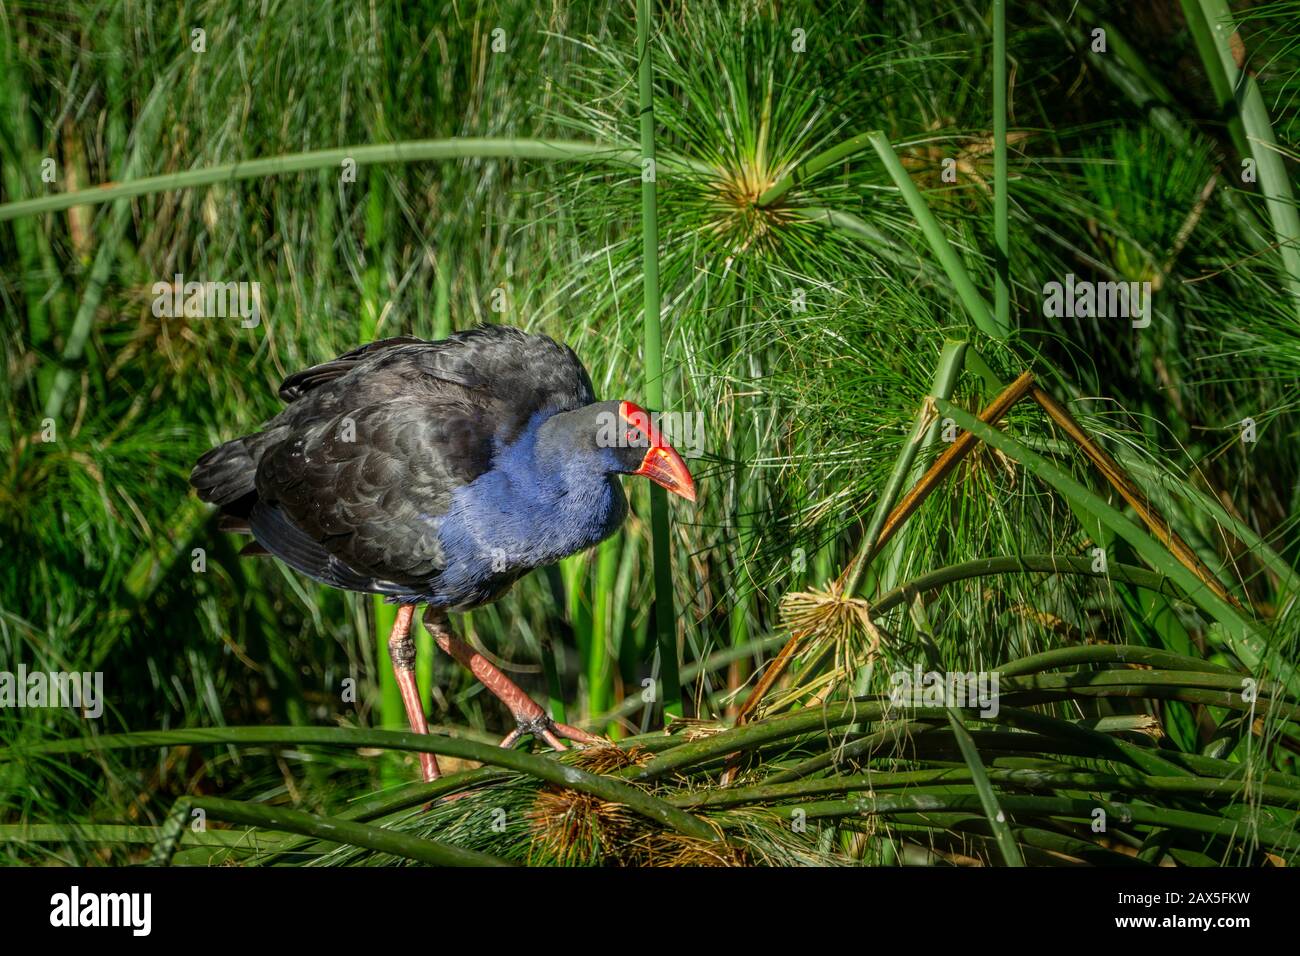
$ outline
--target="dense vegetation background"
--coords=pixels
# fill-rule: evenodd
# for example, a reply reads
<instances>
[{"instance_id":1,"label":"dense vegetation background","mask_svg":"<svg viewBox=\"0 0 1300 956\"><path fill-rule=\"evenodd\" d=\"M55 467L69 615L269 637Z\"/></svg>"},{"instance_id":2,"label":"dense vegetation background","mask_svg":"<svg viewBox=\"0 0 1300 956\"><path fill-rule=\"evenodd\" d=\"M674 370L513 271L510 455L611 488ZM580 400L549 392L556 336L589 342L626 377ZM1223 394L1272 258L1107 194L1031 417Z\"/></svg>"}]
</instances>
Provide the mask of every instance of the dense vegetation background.
<instances>
[{"instance_id":1,"label":"dense vegetation background","mask_svg":"<svg viewBox=\"0 0 1300 956\"><path fill-rule=\"evenodd\" d=\"M496 2L5 3L0 6L0 328L0 670L102 671L107 709L93 722L69 710L0 707L0 858L11 862L310 861L441 860L451 846L532 862L1283 864L1297 852L1296 649L1300 235L1293 191L1300 128L1296 3L1232 4L1240 32L1223 28L1223 3L1008 4L1004 62L988 2L656 2L649 40L653 88L638 88L637 4ZM370 340L503 322L549 333L575 347L604 397L647 396L642 98L653 95L663 406L701 422L700 502L655 530L647 488L628 485L635 511L622 532L456 625L556 712L631 745L565 757L593 773L576 791L544 783L554 758L520 754L442 787L478 788L427 813L407 743L368 730L405 727L384 649L391 608L313 585L275 563L244 559L185 485L197 455L274 414L282 377ZM1027 368L1140 492L1126 497L1043 405L1026 397L934 490L881 549L870 548L890 508L977 413ZM419 672L447 767L478 765L508 728L505 711L421 633ZM999 718L934 706L904 714L880 705L898 671L987 671L1007 663ZM1151 284L1151 321L1047 315L1044 288L1067 279ZM256 283L260 320L156 315L156 285L185 280ZM720 734L792 632L800 641L749 725ZM140 191L39 208L8 205L157 176ZM313 822L330 815L358 821L346 844L313 840ZM253 167L237 164L338 148L338 154ZM1006 256L998 255L998 202L1010 220ZM655 582L654 532L673 573Z\"/></svg>"}]
</instances>

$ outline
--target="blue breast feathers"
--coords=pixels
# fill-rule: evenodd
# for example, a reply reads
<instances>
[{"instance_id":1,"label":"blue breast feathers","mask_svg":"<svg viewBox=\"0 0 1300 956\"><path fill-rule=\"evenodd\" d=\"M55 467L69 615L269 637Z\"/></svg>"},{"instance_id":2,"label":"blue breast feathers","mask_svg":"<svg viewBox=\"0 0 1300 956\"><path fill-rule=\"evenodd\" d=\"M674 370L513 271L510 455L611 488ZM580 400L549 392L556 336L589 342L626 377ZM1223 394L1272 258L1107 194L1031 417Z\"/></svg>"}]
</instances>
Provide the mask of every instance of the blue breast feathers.
<instances>
[{"instance_id":1,"label":"blue breast feathers","mask_svg":"<svg viewBox=\"0 0 1300 956\"><path fill-rule=\"evenodd\" d=\"M528 571L592 547L615 531L626 517L627 503L617 476L611 473L615 464L607 451L596 448L577 450L558 459L538 460L537 433L546 416L538 415L512 445L499 447L490 470L453 492L451 506L437 521L437 532L447 564L423 600L448 608L469 607L493 599Z\"/></svg>"}]
</instances>

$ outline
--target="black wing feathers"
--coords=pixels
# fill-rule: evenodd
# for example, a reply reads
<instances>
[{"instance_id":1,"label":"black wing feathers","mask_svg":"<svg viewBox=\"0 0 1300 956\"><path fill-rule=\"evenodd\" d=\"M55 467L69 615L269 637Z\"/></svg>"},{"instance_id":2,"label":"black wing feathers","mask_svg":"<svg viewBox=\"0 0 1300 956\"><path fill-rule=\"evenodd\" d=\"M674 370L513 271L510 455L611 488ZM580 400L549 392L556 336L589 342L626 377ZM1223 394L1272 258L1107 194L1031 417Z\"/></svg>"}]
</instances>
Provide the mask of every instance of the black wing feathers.
<instances>
[{"instance_id":1,"label":"black wing feathers","mask_svg":"<svg viewBox=\"0 0 1300 956\"><path fill-rule=\"evenodd\" d=\"M309 539L362 575L390 579L415 587L445 566L432 519L446 511L452 491L485 471L491 456L490 431L480 426L476 409L458 404L433 405L421 402L403 402L364 408L302 430L264 457L257 473L258 499L279 508ZM253 533L262 540L255 523Z\"/></svg>"},{"instance_id":2,"label":"black wing feathers","mask_svg":"<svg viewBox=\"0 0 1300 956\"><path fill-rule=\"evenodd\" d=\"M365 359L377 352L400 345L423 343L419 338L402 336L379 340L348 352L331 361L292 374L280 385L279 396L285 402L293 402L321 384L339 378L352 370Z\"/></svg>"},{"instance_id":3,"label":"black wing feathers","mask_svg":"<svg viewBox=\"0 0 1300 956\"><path fill-rule=\"evenodd\" d=\"M537 413L570 410L595 401L590 379L572 350L547 338L503 326L484 326L432 343L404 336L375 342L288 377L279 390L288 406L259 432L217 447L201 457L190 478L202 499L215 503L237 524L245 521L259 545L307 575L337 588L384 593L417 593L445 566L432 521L444 512L455 489L469 483L489 469L498 442L510 444Z\"/></svg>"},{"instance_id":4,"label":"black wing feathers","mask_svg":"<svg viewBox=\"0 0 1300 956\"><path fill-rule=\"evenodd\" d=\"M278 506L259 502L253 506L250 517L250 525L256 540L245 552L252 554L272 554L302 573L322 583L341 589L389 594L409 590L394 582L379 579L357 571L330 553L294 524Z\"/></svg>"}]
</instances>

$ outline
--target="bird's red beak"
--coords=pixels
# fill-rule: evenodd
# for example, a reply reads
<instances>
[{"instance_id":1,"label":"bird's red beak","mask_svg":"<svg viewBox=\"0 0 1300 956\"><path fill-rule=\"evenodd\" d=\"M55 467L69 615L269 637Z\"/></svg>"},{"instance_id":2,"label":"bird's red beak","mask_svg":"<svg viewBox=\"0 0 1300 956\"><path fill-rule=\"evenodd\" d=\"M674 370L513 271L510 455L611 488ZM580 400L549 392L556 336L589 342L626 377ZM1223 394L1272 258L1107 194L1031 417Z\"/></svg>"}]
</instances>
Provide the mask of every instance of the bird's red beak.
<instances>
[{"instance_id":1,"label":"bird's red beak","mask_svg":"<svg viewBox=\"0 0 1300 956\"><path fill-rule=\"evenodd\" d=\"M680 455L664 440L656 427L652 424L650 415L644 410L630 402L621 402L619 410L620 416L628 427L626 436L630 442L640 447L643 442L649 447L639 469L634 474L646 477L670 492L681 496L693 502L697 499L693 479Z\"/></svg>"}]
</instances>

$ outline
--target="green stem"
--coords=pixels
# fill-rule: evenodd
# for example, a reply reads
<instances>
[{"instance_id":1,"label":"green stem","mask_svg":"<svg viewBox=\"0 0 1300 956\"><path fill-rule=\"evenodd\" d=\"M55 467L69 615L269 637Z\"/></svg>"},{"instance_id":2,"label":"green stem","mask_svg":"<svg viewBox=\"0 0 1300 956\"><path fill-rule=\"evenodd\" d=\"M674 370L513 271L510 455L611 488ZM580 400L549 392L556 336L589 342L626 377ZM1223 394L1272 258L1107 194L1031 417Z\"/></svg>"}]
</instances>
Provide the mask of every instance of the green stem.
<instances>
[{"instance_id":1,"label":"green stem","mask_svg":"<svg viewBox=\"0 0 1300 956\"><path fill-rule=\"evenodd\" d=\"M548 634L541 642L541 658L548 695L548 711L554 721L568 723L565 695L555 648L555 642ZM566 630L578 638L567 599L570 588L566 575L566 566L573 558L569 558L556 564L546 566L543 570L547 588L550 593L558 621L564 622L561 631Z\"/></svg>"},{"instance_id":2,"label":"green stem","mask_svg":"<svg viewBox=\"0 0 1300 956\"><path fill-rule=\"evenodd\" d=\"M1066 557L1045 554L976 559L924 573L884 593L872 603L872 614L882 614L900 605L914 595L934 590L962 580L978 577L1013 573L1034 572L1054 574L1071 574L1118 580L1161 593L1174 595L1176 591L1165 577L1138 566L1116 564L1110 565L1105 575L1092 571L1092 558Z\"/></svg>"},{"instance_id":3,"label":"green stem","mask_svg":"<svg viewBox=\"0 0 1300 956\"><path fill-rule=\"evenodd\" d=\"M657 757L643 766L625 771L624 775L636 781L650 781L674 772L737 752L755 749L769 743L808 733L821 733L831 728L855 721L880 720L891 706L887 701L854 699L829 705L807 708L791 715L756 722L677 747ZM943 708L909 709L907 716L912 719L924 718L945 719Z\"/></svg>"},{"instance_id":4,"label":"green stem","mask_svg":"<svg viewBox=\"0 0 1300 956\"><path fill-rule=\"evenodd\" d=\"M1279 591L1286 595L1300 591L1300 575L1283 559L1272 545L1247 525L1226 510L1214 497L1186 481L1169 481L1171 473L1120 446L1113 449L1115 457L1135 477L1145 478L1157 486L1164 495L1176 497L1209 515L1213 520L1244 543L1257 561L1278 578ZM1046 439L1032 442L1033 446L1057 454L1072 454L1077 446L1061 441Z\"/></svg>"},{"instance_id":5,"label":"green stem","mask_svg":"<svg viewBox=\"0 0 1300 956\"><path fill-rule=\"evenodd\" d=\"M1024 867L1024 859L980 758L974 742L959 718L957 711L948 708L949 723L961 753L966 763L986 818L1006 865L1010 867Z\"/></svg>"},{"instance_id":6,"label":"green stem","mask_svg":"<svg viewBox=\"0 0 1300 956\"><path fill-rule=\"evenodd\" d=\"M341 818L318 816L285 807L249 803L214 797L185 797L177 803L186 814L193 809L201 810L210 818L227 822L276 830L364 848L438 866L509 866L507 862L493 856L428 839L420 838Z\"/></svg>"},{"instance_id":7,"label":"green stem","mask_svg":"<svg viewBox=\"0 0 1300 956\"><path fill-rule=\"evenodd\" d=\"M396 619L398 609L396 605L386 602L381 595L370 595L370 601L374 626L373 633L376 667L378 672L379 698L375 724L385 729L400 731L408 727L402 697L392 665L388 641ZM385 765L382 775L386 785L395 785L400 782L398 768Z\"/></svg>"},{"instance_id":8,"label":"green stem","mask_svg":"<svg viewBox=\"0 0 1300 956\"><path fill-rule=\"evenodd\" d=\"M1080 678L1075 675L1051 675L1035 679L1032 685L1014 678L1007 681L1008 686L1000 688L1001 699L1009 705L1022 706L1037 706L1058 701L1085 698L1139 698L1182 702L1238 711L1246 715L1267 716L1276 715L1283 720L1277 726L1276 732L1291 741L1300 742L1297 724L1300 719L1300 707L1265 696L1250 703L1241 696L1244 685L1241 678L1234 679L1230 688L1203 688L1189 685L1206 681L1204 676L1194 679L1172 680L1166 679L1111 681L1089 679L1091 674Z\"/></svg>"},{"instance_id":9,"label":"green stem","mask_svg":"<svg viewBox=\"0 0 1300 956\"><path fill-rule=\"evenodd\" d=\"M1252 670L1264 665L1294 694L1300 696L1300 680L1293 666L1272 649L1256 625L1214 594L1201 580L1142 529L1105 501L1017 440L987 425L959 407L940 399L937 403L941 413L952 418L958 426L973 433L977 438L1018 462L1064 497L1094 516L1104 525L1129 542L1142 557L1176 583L1197 606L1222 626L1222 635L1233 652Z\"/></svg>"},{"instance_id":10,"label":"green stem","mask_svg":"<svg viewBox=\"0 0 1300 956\"><path fill-rule=\"evenodd\" d=\"M978 292L957 252L945 235L942 228L917 187L898 158L884 133L875 132L868 135L870 141L907 204L932 250L953 284L959 297L971 318L980 330L995 340L1003 341L1009 337L1009 327L999 324L988 304Z\"/></svg>"},{"instance_id":11,"label":"green stem","mask_svg":"<svg viewBox=\"0 0 1300 956\"><path fill-rule=\"evenodd\" d=\"M0 843L66 843L91 842L109 844L156 844L163 828L150 826L110 824L17 824L13 825L0 825ZM226 830L194 831L185 828L180 843L193 847L239 848L249 846L249 832L242 830ZM281 841L273 834L260 834L259 840L275 845Z\"/></svg>"},{"instance_id":12,"label":"green stem","mask_svg":"<svg viewBox=\"0 0 1300 956\"><path fill-rule=\"evenodd\" d=\"M647 402L651 411L662 411L664 407L663 358L658 252L657 197L657 167L653 102L653 67L650 44L652 21L652 0L637 0L637 41L642 177L641 192L644 287L644 358ZM652 549L655 593L655 624L659 662L659 682L665 717L682 715L684 708L679 672L666 491L656 485L650 488Z\"/></svg>"},{"instance_id":13,"label":"green stem","mask_svg":"<svg viewBox=\"0 0 1300 956\"><path fill-rule=\"evenodd\" d=\"M767 207L778 201L793 187L811 178L824 169L870 146L873 132L864 132L800 163L795 166L759 196L756 205L761 208Z\"/></svg>"},{"instance_id":14,"label":"green stem","mask_svg":"<svg viewBox=\"0 0 1300 956\"><path fill-rule=\"evenodd\" d=\"M877 753L889 748L890 755L899 751L905 746L909 747L914 735L930 727L929 723L916 721L893 721L885 723L881 729L802 761L765 779L763 785L776 785L795 781L849 761L869 759Z\"/></svg>"},{"instance_id":15,"label":"green stem","mask_svg":"<svg viewBox=\"0 0 1300 956\"><path fill-rule=\"evenodd\" d=\"M588 697L587 712L591 718L607 711L611 705L614 689L612 685L613 665L617 655L611 653L614 641L611 629L613 610L611 605L621 554L621 535L613 535L596 548L595 581L592 599L591 631L585 664Z\"/></svg>"},{"instance_id":16,"label":"green stem","mask_svg":"<svg viewBox=\"0 0 1300 956\"><path fill-rule=\"evenodd\" d=\"M1199 0L1199 12L1213 39L1213 46L1218 58L1217 67L1223 77L1219 84L1220 88L1232 91L1233 103L1227 104L1238 113L1245 132L1246 143L1256 164L1258 181L1264 197L1292 299L1292 307L1300 314L1300 217L1287 168L1274 134L1268 111L1258 84L1252 75L1239 67L1234 56L1232 38L1238 35L1226 0ZM1207 59L1204 64L1208 72L1214 73L1217 64Z\"/></svg>"},{"instance_id":17,"label":"green stem","mask_svg":"<svg viewBox=\"0 0 1300 956\"><path fill-rule=\"evenodd\" d=\"M1098 671L1085 670L1060 673L1022 672L1017 676L1004 676L999 671L1000 683L999 690L1004 695L1033 690L1077 690L1081 692L1102 688L1134 688L1142 690L1153 690L1166 687L1212 689L1239 693L1243 688L1243 676L1239 674L1180 669L1172 670L1135 669L1121 667ZM1265 698L1275 696L1281 691L1270 682L1259 686L1259 711L1263 711L1266 705ZM1249 708L1249 703L1241 702L1240 706Z\"/></svg>"},{"instance_id":18,"label":"green stem","mask_svg":"<svg viewBox=\"0 0 1300 956\"><path fill-rule=\"evenodd\" d=\"M562 787L590 794L608 802L624 804L637 813L689 836L710 840L719 839L715 830L698 818L685 814L649 793L608 776L592 774L549 758L468 740L437 735L350 728L270 726L266 727L205 728L129 733L49 741L34 745L0 749L0 762L26 755L89 754L112 750L211 744L255 746L290 746L307 744L350 748L373 747L412 752L426 752L502 767Z\"/></svg>"},{"instance_id":19,"label":"green stem","mask_svg":"<svg viewBox=\"0 0 1300 956\"><path fill-rule=\"evenodd\" d=\"M1217 103L1222 111L1234 147L1240 157L1249 157L1251 152L1240 117L1234 102L1233 88L1219 63L1215 37L1200 0L1180 0L1180 5Z\"/></svg>"},{"instance_id":20,"label":"green stem","mask_svg":"<svg viewBox=\"0 0 1300 956\"><path fill-rule=\"evenodd\" d=\"M1054 831L1034 827L1015 825L1013 830L1019 843L1024 847L1077 857L1087 863L1133 868L1148 868L1151 864L1099 845ZM889 833L917 833L933 835L936 827L952 830L964 840L974 838L987 840L987 822L983 817L964 814L899 814L890 818ZM855 820L841 820L840 827L873 834L879 828L873 823L865 824ZM1045 863L1060 863L1059 857L1047 857ZM1216 865L1206 859L1205 865Z\"/></svg>"},{"instance_id":21,"label":"green stem","mask_svg":"<svg viewBox=\"0 0 1300 956\"><path fill-rule=\"evenodd\" d=\"M1218 665L1155 648L1129 645L1082 645L1055 649L1014 660L999 666L996 671L1003 678L1081 664L1118 664L1224 674L1234 673Z\"/></svg>"},{"instance_id":22,"label":"green stem","mask_svg":"<svg viewBox=\"0 0 1300 956\"><path fill-rule=\"evenodd\" d=\"M921 787L975 784L975 773L969 768L945 767L905 771L872 771L820 779L773 783L768 781L754 786L709 790L672 798L671 802L680 808L698 811L792 799L835 795L865 790L913 789ZM1115 791L1203 796L1230 800L1241 798L1248 785L1240 780L1091 772L982 768L988 780L1016 788ZM1286 807L1300 806L1300 791L1283 787L1251 784L1251 793L1271 804Z\"/></svg>"},{"instance_id":23,"label":"green stem","mask_svg":"<svg viewBox=\"0 0 1300 956\"><path fill-rule=\"evenodd\" d=\"M1275 848L1290 850L1300 842L1300 835L1285 828L1224 819L1204 814L1136 804L1057 797L1034 797L1004 796L1002 800L1008 812L1036 816L1063 817L1093 822L1096 809L1104 810L1111 826L1132 824L1165 827L1242 840L1257 836ZM802 803L770 808L779 819L794 819L797 813L806 819L883 815L912 812L930 813L947 810L981 811L982 803L976 794L926 794L863 796L848 800Z\"/></svg>"},{"instance_id":24,"label":"green stem","mask_svg":"<svg viewBox=\"0 0 1300 956\"><path fill-rule=\"evenodd\" d=\"M381 163L398 163L461 159L515 158L548 161L601 161L623 166L639 166L640 154L635 150L579 141L505 138L455 138L339 147L222 164L205 168L136 179L127 177L128 181L0 205L0 222L24 216L113 201L153 193L330 168L340 169L346 159L361 167ZM660 165L670 169L689 169L702 175L717 175L707 164L675 157L665 157Z\"/></svg>"},{"instance_id":25,"label":"green stem","mask_svg":"<svg viewBox=\"0 0 1300 956\"><path fill-rule=\"evenodd\" d=\"M1007 164L1007 75L1006 0L993 0L992 12L993 26L993 87L994 157L995 304L995 321L998 328L1010 329L1009 219L1008 173Z\"/></svg>"},{"instance_id":26,"label":"green stem","mask_svg":"<svg viewBox=\"0 0 1300 956\"><path fill-rule=\"evenodd\" d=\"M925 445L931 444L940 426L937 420L930 423L926 435L929 410L925 405L918 411L909 436L905 441L877 505L853 563L844 588L844 598L854 597L864 572L874 554L878 537L911 471L923 440ZM949 340L943 345L930 393L931 397L950 398L962 369L967 347L967 342Z\"/></svg>"}]
</instances>

